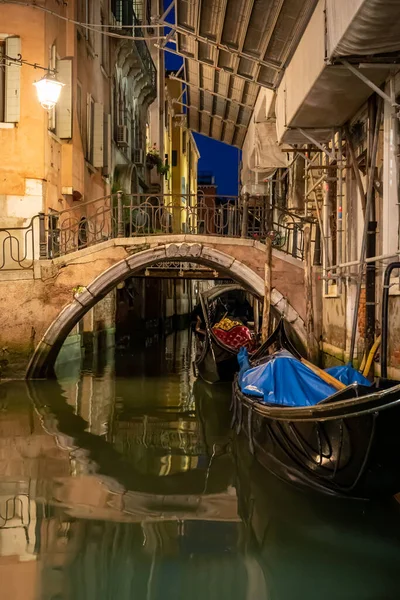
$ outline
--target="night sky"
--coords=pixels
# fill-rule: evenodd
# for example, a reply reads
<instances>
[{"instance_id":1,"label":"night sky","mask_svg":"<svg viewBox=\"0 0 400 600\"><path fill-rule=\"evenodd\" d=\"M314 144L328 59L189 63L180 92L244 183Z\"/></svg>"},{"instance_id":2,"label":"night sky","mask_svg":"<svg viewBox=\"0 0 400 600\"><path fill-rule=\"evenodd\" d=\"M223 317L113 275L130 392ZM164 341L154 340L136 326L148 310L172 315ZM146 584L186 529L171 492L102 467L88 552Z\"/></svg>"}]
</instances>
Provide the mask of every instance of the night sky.
<instances>
[{"instance_id":1,"label":"night sky","mask_svg":"<svg viewBox=\"0 0 400 600\"><path fill-rule=\"evenodd\" d=\"M215 182L218 187L218 195L238 195L239 169L240 151L234 147L211 139L195 132L194 136L200 152L201 158L199 162L199 171L213 172L215 178ZM165 54L165 62L166 70L178 71L182 63L182 58L166 51ZM172 10L166 19L170 22L175 22L175 16ZM169 4L170 0L164 0L165 9ZM175 49L175 45L170 43L167 47ZM167 34L169 30L166 28L165 33Z\"/></svg>"}]
</instances>

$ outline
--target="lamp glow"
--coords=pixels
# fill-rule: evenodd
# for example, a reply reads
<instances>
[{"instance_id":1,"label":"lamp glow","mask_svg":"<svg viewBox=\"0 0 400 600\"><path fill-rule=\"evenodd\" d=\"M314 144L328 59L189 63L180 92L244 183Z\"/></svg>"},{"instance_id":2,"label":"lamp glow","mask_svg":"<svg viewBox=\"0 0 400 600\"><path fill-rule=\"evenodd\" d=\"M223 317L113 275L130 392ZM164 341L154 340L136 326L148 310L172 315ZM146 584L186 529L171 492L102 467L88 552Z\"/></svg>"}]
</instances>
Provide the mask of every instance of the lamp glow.
<instances>
[{"instance_id":1,"label":"lamp glow","mask_svg":"<svg viewBox=\"0 0 400 600\"><path fill-rule=\"evenodd\" d=\"M54 76L49 73L47 75L37 82L33 84L36 88L38 99L42 107L48 110L50 110L55 107L59 99L62 88L66 85L56 80Z\"/></svg>"}]
</instances>

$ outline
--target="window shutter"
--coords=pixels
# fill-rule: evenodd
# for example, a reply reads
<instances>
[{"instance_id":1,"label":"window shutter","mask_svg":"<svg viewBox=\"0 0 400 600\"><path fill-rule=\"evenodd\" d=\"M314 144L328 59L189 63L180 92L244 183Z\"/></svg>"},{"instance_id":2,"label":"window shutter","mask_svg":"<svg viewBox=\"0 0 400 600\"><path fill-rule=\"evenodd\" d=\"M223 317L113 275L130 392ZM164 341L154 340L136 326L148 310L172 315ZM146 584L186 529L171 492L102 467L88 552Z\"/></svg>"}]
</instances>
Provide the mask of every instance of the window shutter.
<instances>
[{"instance_id":1,"label":"window shutter","mask_svg":"<svg viewBox=\"0 0 400 600\"><path fill-rule=\"evenodd\" d=\"M104 115L103 104L99 103L95 103L94 106L93 139L93 163L92 163L94 167L103 167L104 161Z\"/></svg>"},{"instance_id":2,"label":"window shutter","mask_svg":"<svg viewBox=\"0 0 400 600\"><path fill-rule=\"evenodd\" d=\"M72 59L68 59L70 58L57 61L57 77L59 81L65 84L61 91L60 97L56 107L56 133L59 138L64 139L68 139L72 138Z\"/></svg>"},{"instance_id":3,"label":"window shutter","mask_svg":"<svg viewBox=\"0 0 400 600\"><path fill-rule=\"evenodd\" d=\"M5 122L14 123L19 122L20 118L20 72L21 66L10 61L6 63L5 76ZM18 58L21 53L21 41L19 37L9 37L5 39L6 51L6 55L12 58Z\"/></svg>"},{"instance_id":4,"label":"window shutter","mask_svg":"<svg viewBox=\"0 0 400 600\"><path fill-rule=\"evenodd\" d=\"M104 117L104 147L103 145L104 150L103 155L104 159L103 170L103 175L107 177L110 173L110 167L111 147L112 119L111 114L105 114Z\"/></svg>"}]
</instances>

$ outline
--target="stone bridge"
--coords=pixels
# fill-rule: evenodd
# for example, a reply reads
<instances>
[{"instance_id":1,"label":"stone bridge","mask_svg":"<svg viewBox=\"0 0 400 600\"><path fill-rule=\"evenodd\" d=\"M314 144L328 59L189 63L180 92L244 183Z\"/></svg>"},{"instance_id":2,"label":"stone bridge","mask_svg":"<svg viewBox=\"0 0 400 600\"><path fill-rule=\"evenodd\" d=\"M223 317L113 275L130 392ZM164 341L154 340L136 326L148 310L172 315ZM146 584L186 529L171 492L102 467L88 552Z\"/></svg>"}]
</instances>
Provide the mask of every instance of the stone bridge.
<instances>
[{"instance_id":1,"label":"stone bridge","mask_svg":"<svg viewBox=\"0 0 400 600\"><path fill-rule=\"evenodd\" d=\"M265 247L261 242L248 239L194 235L170 235L112 239L52 260L35 261L32 278L26 279L20 272L4 280L5 273L0 278L0 307L3 318L0 333L0 349L13 374L25 372L28 378L41 378L50 374L62 344L75 325L96 303L107 295L118 283L151 265L165 261L175 261L197 263L213 269L219 273L239 282L260 298L264 297ZM305 312L304 271L303 262L273 249L272 266L272 303L280 313L284 313L302 340L306 339L304 326ZM76 287L82 288L74 295Z\"/></svg>"}]
</instances>

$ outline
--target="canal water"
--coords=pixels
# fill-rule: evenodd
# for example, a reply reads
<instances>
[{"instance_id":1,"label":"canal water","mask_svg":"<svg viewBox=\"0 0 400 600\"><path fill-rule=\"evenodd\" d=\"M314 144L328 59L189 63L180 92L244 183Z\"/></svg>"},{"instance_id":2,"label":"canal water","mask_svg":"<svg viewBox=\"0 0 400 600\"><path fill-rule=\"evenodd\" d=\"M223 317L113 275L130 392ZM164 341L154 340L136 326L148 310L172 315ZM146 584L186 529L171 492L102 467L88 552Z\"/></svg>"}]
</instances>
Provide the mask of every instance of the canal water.
<instances>
[{"instance_id":1,"label":"canal water","mask_svg":"<svg viewBox=\"0 0 400 600\"><path fill-rule=\"evenodd\" d=\"M388 600L400 598L400 506L395 500L381 504L345 501L299 491L275 479L253 461L245 440L235 438L230 429L230 386L208 386L195 379L192 369L193 350L190 332L174 332L164 340L147 339L140 348L104 351L100 357L86 359L82 365L73 362L58 368L58 381L26 382L4 382L0 387L0 600L320 600Z\"/></svg>"}]
</instances>

